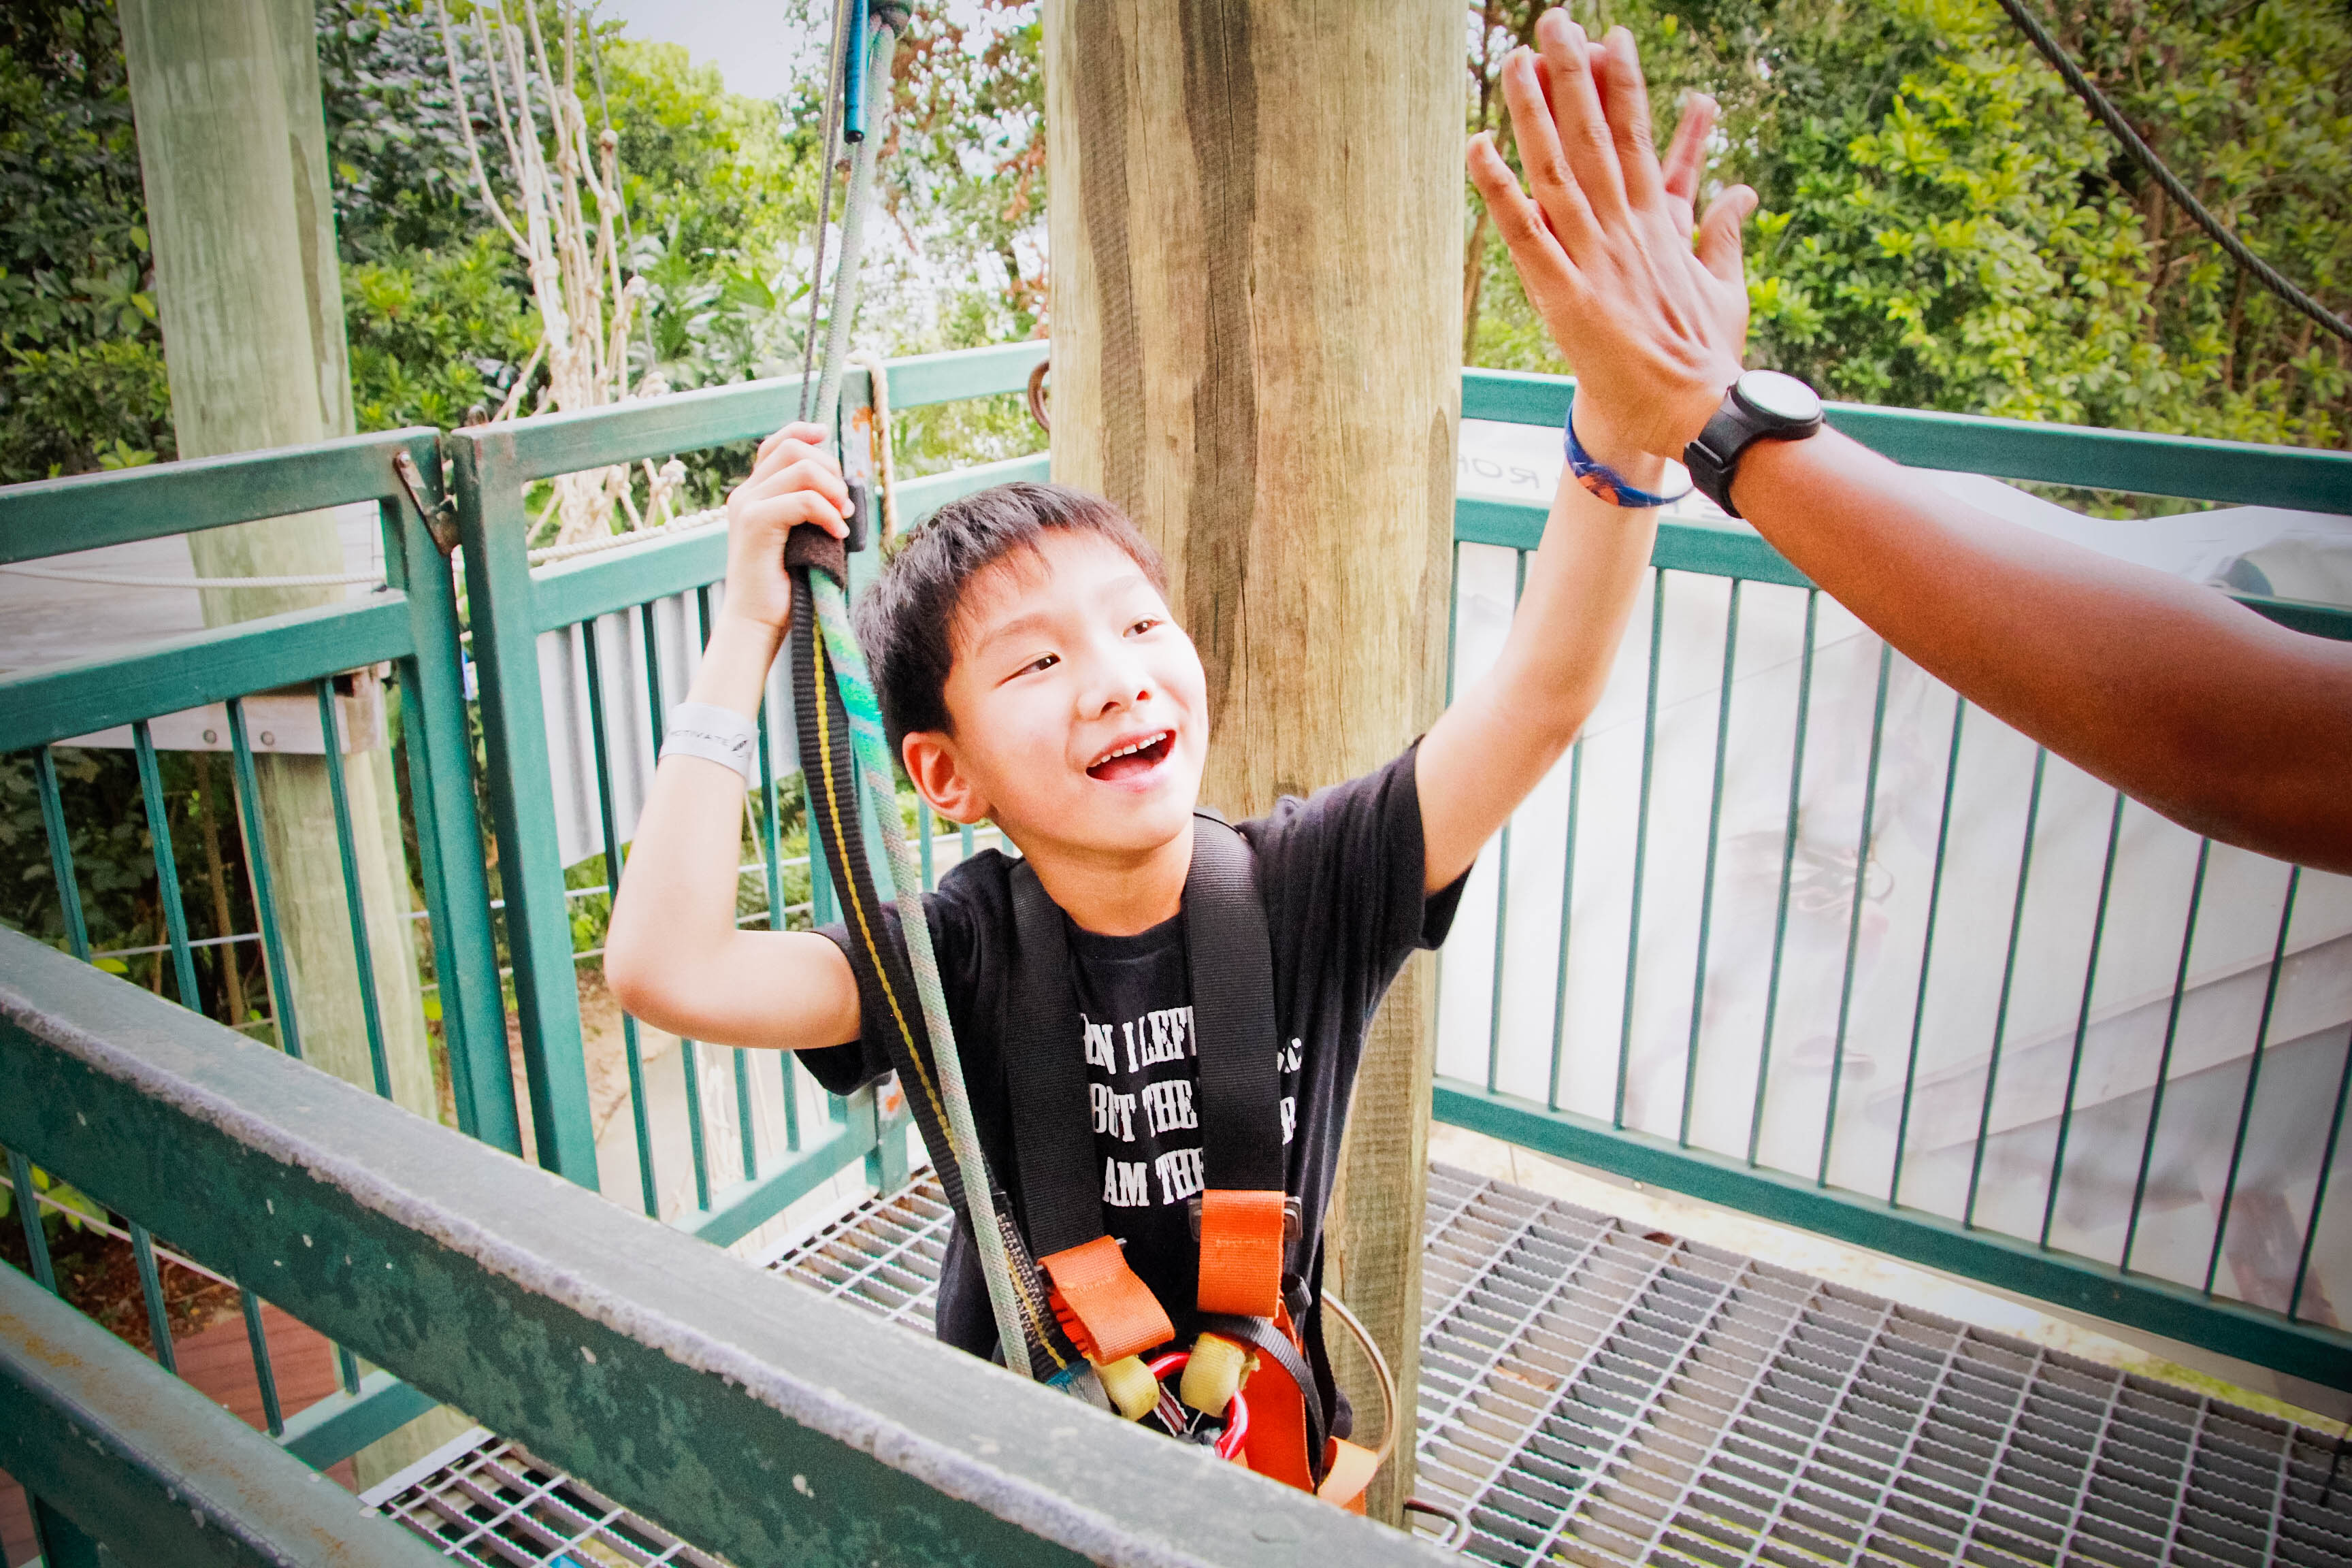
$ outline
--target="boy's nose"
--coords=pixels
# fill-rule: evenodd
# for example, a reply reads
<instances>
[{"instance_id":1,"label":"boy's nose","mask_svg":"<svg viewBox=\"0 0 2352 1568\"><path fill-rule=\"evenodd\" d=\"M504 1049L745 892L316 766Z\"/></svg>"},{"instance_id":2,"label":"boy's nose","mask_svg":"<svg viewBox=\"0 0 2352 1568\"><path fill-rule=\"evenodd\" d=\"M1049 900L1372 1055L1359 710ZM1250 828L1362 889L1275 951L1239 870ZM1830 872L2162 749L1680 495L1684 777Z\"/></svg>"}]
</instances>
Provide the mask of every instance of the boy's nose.
<instances>
[{"instance_id":1,"label":"boy's nose","mask_svg":"<svg viewBox=\"0 0 2352 1568\"><path fill-rule=\"evenodd\" d=\"M1089 700L1086 706L1090 715L1100 717L1145 701L1152 695L1152 683L1137 660L1125 657L1123 649L1104 655L1097 667L1096 679L1090 683Z\"/></svg>"}]
</instances>

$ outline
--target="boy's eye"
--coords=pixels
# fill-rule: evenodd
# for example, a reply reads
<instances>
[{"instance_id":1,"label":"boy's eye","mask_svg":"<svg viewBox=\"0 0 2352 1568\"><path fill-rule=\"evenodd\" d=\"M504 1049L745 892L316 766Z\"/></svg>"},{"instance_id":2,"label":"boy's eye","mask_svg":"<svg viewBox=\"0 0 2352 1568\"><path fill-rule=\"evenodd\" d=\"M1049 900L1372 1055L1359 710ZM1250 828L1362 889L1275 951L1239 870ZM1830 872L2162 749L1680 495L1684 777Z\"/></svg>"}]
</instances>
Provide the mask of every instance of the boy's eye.
<instances>
[{"instance_id":1,"label":"boy's eye","mask_svg":"<svg viewBox=\"0 0 2352 1568\"><path fill-rule=\"evenodd\" d=\"M1050 668L1059 662L1058 656L1051 653L1043 655L1024 665L1017 673L1024 674L1037 672Z\"/></svg>"},{"instance_id":2,"label":"boy's eye","mask_svg":"<svg viewBox=\"0 0 2352 1568\"><path fill-rule=\"evenodd\" d=\"M1128 635L1135 635L1153 629L1161 623L1157 616L1145 616L1131 624L1128 629Z\"/></svg>"}]
</instances>

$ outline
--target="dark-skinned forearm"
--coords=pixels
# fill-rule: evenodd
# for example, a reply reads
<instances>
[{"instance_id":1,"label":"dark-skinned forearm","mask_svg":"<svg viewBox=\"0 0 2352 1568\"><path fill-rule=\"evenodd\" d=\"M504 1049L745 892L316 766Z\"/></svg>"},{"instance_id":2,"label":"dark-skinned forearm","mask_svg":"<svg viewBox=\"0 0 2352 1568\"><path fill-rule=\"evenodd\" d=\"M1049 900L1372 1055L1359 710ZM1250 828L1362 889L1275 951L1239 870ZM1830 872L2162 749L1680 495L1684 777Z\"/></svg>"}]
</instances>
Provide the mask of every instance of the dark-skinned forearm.
<instances>
[{"instance_id":1,"label":"dark-skinned forearm","mask_svg":"<svg viewBox=\"0 0 2352 1568\"><path fill-rule=\"evenodd\" d=\"M2210 590L2037 533L1983 513L1832 431L1806 441L1757 443L1743 456L1732 496L1742 512L1791 563L1906 656L1973 702L2169 817L2221 840L2324 868L2352 872L2352 646L2288 632Z\"/></svg>"}]
</instances>

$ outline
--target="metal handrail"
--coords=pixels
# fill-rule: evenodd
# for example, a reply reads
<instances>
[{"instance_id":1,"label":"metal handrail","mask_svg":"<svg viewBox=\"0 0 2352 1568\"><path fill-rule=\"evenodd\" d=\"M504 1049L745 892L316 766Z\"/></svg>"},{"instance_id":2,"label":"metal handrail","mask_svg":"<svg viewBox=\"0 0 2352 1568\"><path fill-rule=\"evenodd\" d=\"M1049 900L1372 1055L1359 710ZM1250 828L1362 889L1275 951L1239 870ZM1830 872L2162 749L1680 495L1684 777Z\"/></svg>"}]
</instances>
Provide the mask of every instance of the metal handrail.
<instances>
[{"instance_id":1,"label":"metal handrail","mask_svg":"<svg viewBox=\"0 0 2352 1568\"><path fill-rule=\"evenodd\" d=\"M1979 473L2004 479L2169 497L2352 514L2352 453L1858 404L1831 403L1825 408L1830 424L1892 459L1916 468ZM1463 417L1556 427L1564 422L1574 391L1574 378L1470 368L1463 373Z\"/></svg>"},{"instance_id":2,"label":"metal handrail","mask_svg":"<svg viewBox=\"0 0 2352 1568\"><path fill-rule=\"evenodd\" d=\"M1428 1563L1426 1546L771 1275L346 1085L13 932L0 931L0 1137L233 1278L268 1279L268 1295L295 1315L689 1541L737 1562L1255 1563L1308 1542L1351 1564Z\"/></svg>"}]
</instances>

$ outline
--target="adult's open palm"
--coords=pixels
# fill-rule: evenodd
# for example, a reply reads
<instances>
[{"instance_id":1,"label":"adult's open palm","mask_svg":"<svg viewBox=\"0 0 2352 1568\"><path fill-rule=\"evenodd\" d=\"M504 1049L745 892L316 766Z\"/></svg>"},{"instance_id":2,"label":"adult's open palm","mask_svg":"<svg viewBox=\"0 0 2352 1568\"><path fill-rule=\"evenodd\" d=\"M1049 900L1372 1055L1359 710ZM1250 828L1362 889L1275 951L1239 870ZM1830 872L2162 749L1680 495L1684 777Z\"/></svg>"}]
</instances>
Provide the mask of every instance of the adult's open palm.
<instances>
[{"instance_id":1,"label":"adult's open palm","mask_svg":"<svg viewBox=\"0 0 2352 1568\"><path fill-rule=\"evenodd\" d=\"M1528 183L1524 189L1486 133L1472 142L1468 168L1511 252L1526 291L1578 375L1579 437L1598 454L1643 452L1678 458L1738 374L1748 311L1738 230L1756 197L1744 184L1721 192L1695 226L1696 195L1717 108L1710 99L1692 99L1662 165L1655 151L1648 97L1632 34L1619 26L1597 45L1563 11L1554 10L1538 22L1538 51L1519 49L1503 68L1502 86Z\"/></svg>"}]
</instances>

